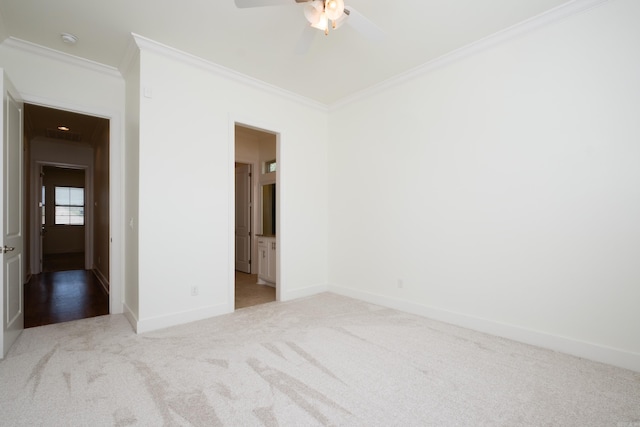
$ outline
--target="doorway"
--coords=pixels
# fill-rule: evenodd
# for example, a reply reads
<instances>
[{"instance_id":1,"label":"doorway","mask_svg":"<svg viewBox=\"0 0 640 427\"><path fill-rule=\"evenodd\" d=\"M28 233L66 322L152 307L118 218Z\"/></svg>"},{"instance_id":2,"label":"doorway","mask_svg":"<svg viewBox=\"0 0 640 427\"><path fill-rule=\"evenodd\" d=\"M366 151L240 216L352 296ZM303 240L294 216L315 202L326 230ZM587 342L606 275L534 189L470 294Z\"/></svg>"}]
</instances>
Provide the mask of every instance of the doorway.
<instances>
[{"instance_id":1,"label":"doorway","mask_svg":"<svg viewBox=\"0 0 640 427\"><path fill-rule=\"evenodd\" d=\"M234 283L235 299L235 309L276 301L277 297L276 261L277 255L275 222L277 214L276 191L277 169L277 134L252 127L236 124L235 129L235 232L235 279ZM264 187L273 191L273 197L264 200Z\"/></svg>"},{"instance_id":2,"label":"doorway","mask_svg":"<svg viewBox=\"0 0 640 427\"><path fill-rule=\"evenodd\" d=\"M110 229L109 151L110 145L110 123L108 119L31 104L25 104L25 157L27 162L25 224L28 224L26 240L28 267L28 281L24 288L25 306L25 327L29 327L80 319L109 313Z\"/></svg>"},{"instance_id":3,"label":"doorway","mask_svg":"<svg viewBox=\"0 0 640 427\"><path fill-rule=\"evenodd\" d=\"M40 243L39 247L41 264L40 272L49 272L69 270L84 270L85 266L87 239L86 224L93 221L86 221L85 210L86 181L87 171L82 167L63 167L51 165L42 165L40 169L40 178L42 191L41 199L38 204L41 209L42 221L40 228Z\"/></svg>"}]
</instances>

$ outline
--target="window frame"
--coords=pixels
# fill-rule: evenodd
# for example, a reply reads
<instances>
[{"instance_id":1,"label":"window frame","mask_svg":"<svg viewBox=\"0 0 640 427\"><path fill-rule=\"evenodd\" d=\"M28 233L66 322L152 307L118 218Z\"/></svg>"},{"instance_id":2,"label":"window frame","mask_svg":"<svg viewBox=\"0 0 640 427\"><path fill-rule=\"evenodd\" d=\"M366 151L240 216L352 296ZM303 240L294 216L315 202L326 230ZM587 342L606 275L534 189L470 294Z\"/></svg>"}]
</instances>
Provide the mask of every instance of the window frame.
<instances>
[{"instance_id":1,"label":"window frame","mask_svg":"<svg viewBox=\"0 0 640 427\"><path fill-rule=\"evenodd\" d=\"M265 161L264 165L265 169L264 172L265 174L278 172L277 171L277 164L276 159L272 159L274 160L266 161ZM273 170L271 170L271 166L273 165Z\"/></svg>"},{"instance_id":2,"label":"window frame","mask_svg":"<svg viewBox=\"0 0 640 427\"><path fill-rule=\"evenodd\" d=\"M86 223L86 192L84 187L70 186L59 186L54 186L53 221L53 226L84 226ZM69 189L69 204L58 203L58 189ZM82 204L72 204L71 201L71 189L82 190ZM58 215L58 207L66 208L70 211L74 208L81 208L82 215L71 215L71 212L67 215ZM69 220L66 222L58 222L58 217L65 217ZM81 223L73 222L70 220L73 218L80 218L82 219Z\"/></svg>"}]
</instances>

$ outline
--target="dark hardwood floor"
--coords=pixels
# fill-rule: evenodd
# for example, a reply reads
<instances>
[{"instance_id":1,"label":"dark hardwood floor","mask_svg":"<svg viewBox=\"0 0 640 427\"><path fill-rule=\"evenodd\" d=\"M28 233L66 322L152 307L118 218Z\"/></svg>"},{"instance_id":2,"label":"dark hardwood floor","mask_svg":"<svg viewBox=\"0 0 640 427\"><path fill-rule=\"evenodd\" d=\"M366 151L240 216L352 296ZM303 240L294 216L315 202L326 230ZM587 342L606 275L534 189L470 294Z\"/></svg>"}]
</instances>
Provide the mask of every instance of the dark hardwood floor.
<instances>
[{"instance_id":1,"label":"dark hardwood floor","mask_svg":"<svg viewBox=\"0 0 640 427\"><path fill-rule=\"evenodd\" d=\"M109 297L105 290L91 270L84 270L84 254L63 254L43 257L43 270L41 274L32 276L30 280L24 287L24 308L25 312L24 327L27 328L75 320L109 314ZM276 301L274 288L269 286L257 284L257 275L247 274L236 272L235 293L235 309Z\"/></svg>"},{"instance_id":2,"label":"dark hardwood floor","mask_svg":"<svg viewBox=\"0 0 640 427\"><path fill-rule=\"evenodd\" d=\"M30 280L24 287L24 309L25 313L24 326L26 328L75 320L109 314L109 297L105 290L91 270L84 270L84 256L79 254L71 254L67 256L46 257L43 261L43 273L32 276Z\"/></svg>"}]
</instances>

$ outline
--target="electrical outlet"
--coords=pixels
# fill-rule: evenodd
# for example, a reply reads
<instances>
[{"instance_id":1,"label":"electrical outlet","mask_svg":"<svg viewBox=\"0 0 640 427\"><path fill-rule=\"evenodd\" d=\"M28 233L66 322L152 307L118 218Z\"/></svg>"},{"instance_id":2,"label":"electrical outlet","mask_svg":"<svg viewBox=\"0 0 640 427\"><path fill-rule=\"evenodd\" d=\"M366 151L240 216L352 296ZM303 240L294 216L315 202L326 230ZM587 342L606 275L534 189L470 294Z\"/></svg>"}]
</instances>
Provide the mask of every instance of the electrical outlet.
<instances>
[{"instance_id":1,"label":"electrical outlet","mask_svg":"<svg viewBox=\"0 0 640 427\"><path fill-rule=\"evenodd\" d=\"M197 296L199 294L199 290L197 286L192 286L191 289L191 295L193 296Z\"/></svg>"}]
</instances>

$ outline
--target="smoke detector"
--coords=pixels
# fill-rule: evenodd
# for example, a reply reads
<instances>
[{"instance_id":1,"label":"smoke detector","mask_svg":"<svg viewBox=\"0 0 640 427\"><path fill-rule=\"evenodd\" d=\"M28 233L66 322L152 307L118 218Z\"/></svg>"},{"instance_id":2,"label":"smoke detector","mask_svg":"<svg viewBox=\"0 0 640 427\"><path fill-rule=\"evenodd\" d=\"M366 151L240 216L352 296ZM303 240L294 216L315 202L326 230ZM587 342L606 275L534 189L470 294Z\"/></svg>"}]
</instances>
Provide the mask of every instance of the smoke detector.
<instances>
[{"instance_id":1,"label":"smoke detector","mask_svg":"<svg viewBox=\"0 0 640 427\"><path fill-rule=\"evenodd\" d=\"M62 41L66 44L70 45L74 45L76 44L78 39L75 35L68 33L62 33L61 36Z\"/></svg>"}]
</instances>

